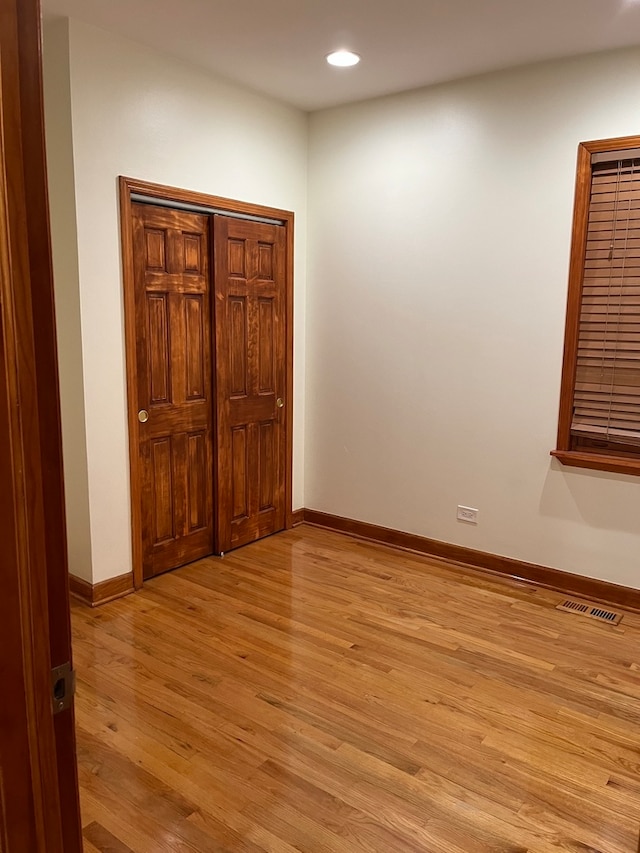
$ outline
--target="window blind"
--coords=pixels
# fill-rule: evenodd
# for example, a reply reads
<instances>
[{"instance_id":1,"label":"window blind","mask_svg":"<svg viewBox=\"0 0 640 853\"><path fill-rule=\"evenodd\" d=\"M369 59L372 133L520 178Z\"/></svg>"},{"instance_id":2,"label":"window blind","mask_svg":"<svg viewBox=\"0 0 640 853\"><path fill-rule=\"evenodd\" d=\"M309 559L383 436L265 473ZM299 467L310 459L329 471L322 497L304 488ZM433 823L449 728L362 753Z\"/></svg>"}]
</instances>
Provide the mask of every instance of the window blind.
<instances>
[{"instance_id":1,"label":"window blind","mask_svg":"<svg viewBox=\"0 0 640 853\"><path fill-rule=\"evenodd\" d=\"M577 364L571 430L573 445L604 444L621 449L627 446L640 448L640 151L618 151L615 160L603 161L602 154L592 158L592 179L580 318L578 336Z\"/></svg>"}]
</instances>

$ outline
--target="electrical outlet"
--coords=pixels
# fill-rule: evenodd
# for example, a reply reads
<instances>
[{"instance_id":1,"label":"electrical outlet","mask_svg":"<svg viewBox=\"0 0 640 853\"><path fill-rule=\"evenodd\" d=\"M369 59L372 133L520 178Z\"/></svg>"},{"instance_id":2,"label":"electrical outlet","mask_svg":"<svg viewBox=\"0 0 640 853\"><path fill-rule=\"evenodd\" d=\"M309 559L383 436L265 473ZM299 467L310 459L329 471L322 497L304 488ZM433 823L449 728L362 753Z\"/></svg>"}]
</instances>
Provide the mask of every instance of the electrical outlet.
<instances>
[{"instance_id":1,"label":"electrical outlet","mask_svg":"<svg viewBox=\"0 0 640 853\"><path fill-rule=\"evenodd\" d=\"M457 508L457 520L473 524L478 524L478 509L468 507L459 505Z\"/></svg>"}]
</instances>

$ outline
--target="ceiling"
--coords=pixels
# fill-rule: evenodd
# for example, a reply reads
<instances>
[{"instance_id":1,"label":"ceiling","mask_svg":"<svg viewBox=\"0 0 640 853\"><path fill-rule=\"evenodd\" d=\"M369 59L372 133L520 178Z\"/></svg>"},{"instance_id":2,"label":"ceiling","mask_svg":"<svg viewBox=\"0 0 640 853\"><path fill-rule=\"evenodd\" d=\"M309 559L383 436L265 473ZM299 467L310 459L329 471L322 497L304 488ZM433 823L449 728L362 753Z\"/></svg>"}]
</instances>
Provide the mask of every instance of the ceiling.
<instances>
[{"instance_id":1,"label":"ceiling","mask_svg":"<svg viewBox=\"0 0 640 853\"><path fill-rule=\"evenodd\" d=\"M179 0L43 0L44 15L68 15L129 37L303 109L312 110L529 62L640 44L640 0ZM362 54L362 64L352 69L330 68L323 59L327 53L343 46Z\"/></svg>"}]
</instances>

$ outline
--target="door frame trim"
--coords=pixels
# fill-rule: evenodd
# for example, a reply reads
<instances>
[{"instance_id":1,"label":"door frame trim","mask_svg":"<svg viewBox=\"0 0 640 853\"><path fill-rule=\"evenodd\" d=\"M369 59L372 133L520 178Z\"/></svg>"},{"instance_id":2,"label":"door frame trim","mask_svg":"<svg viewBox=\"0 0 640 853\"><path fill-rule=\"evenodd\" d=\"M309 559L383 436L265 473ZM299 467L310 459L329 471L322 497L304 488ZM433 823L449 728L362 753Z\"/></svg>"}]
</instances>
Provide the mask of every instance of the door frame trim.
<instances>
[{"instance_id":1,"label":"door frame trim","mask_svg":"<svg viewBox=\"0 0 640 853\"><path fill-rule=\"evenodd\" d=\"M156 199L161 206L163 202L177 202L215 208L230 215L245 214L281 220L286 231L285 286L285 318L286 350L285 365L287 402L285 424L285 530L295 526L292 507L293 493L293 347L294 296L293 277L294 212L284 210L120 176L119 182L121 246L123 271L124 316L130 472L133 574L135 590L143 587L143 544L141 514L141 469L139 455L139 426L136 407L137 391L136 379L137 368L135 316L135 280L133 250L133 236L132 193L140 194ZM212 322L211 334L214 341L215 328ZM214 269L212 265L211 269L212 283ZM215 360L212 365L215 376Z\"/></svg>"},{"instance_id":2,"label":"door frame trim","mask_svg":"<svg viewBox=\"0 0 640 853\"><path fill-rule=\"evenodd\" d=\"M71 646L58 370L43 109L41 11L39 0L4 0L0 5L0 483L0 539L3 549L0 572L2 583L2 665L5 705L0 747L3 760L0 772L0 848L4 851L28 850L52 853L80 853L82 848L73 705L53 716L51 669L71 661ZM5 748L12 739L17 750Z\"/></svg>"}]
</instances>

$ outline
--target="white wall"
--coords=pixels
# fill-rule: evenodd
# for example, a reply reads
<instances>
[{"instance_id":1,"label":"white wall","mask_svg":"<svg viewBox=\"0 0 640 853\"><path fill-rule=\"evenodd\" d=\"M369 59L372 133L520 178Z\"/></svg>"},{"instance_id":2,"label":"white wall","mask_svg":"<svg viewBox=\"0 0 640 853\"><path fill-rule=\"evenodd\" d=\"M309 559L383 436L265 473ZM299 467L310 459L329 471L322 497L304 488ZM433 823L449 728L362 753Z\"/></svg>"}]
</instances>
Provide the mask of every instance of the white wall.
<instances>
[{"instance_id":1,"label":"white wall","mask_svg":"<svg viewBox=\"0 0 640 853\"><path fill-rule=\"evenodd\" d=\"M304 309L306 256L307 117L300 112L203 73L168 56L76 21L69 21L70 78L82 337L82 348L93 584L131 570L130 506L122 295L117 176L122 175L295 211L296 217L295 363L294 506L303 505L304 382ZM59 313L71 312L77 321L72 301L63 301ZM57 168L58 156L50 149L50 167ZM64 275L59 251L55 277Z\"/></svg>"},{"instance_id":2,"label":"white wall","mask_svg":"<svg viewBox=\"0 0 640 853\"><path fill-rule=\"evenodd\" d=\"M307 300L307 410L305 506L635 587L640 586L640 483L636 478L564 468L549 458L556 434L576 154L579 141L639 133L640 52L633 50L519 69L314 114L310 129L309 238L310 256ZM480 508L478 527L455 521L457 504Z\"/></svg>"},{"instance_id":3,"label":"white wall","mask_svg":"<svg viewBox=\"0 0 640 853\"><path fill-rule=\"evenodd\" d=\"M576 151L579 140L637 133L640 52L632 50L519 69L319 113L312 116L308 161L307 116L118 37L74 21L46 27L47 124L62 385L65 459L72 571L96 583L131 569L130 515L121 272L116 178L120 174L296 211L295 504L638 587L640 484L635 478L564 468L549 458L556 432ZM455 522L458 502L480 508L477 528ZM309 265L306 256L307 167L309 171Z\"/></svg>"},{"instance_id":4,"label":"white wall","mask_svg":"<svg viewBox=\"0 0 640 853\"><path fill-rule=\"evenodd\" d=\"M68 26L63 19L47 27L43 60L44 72L46 129L49 172L49 187L59 366L65 482L69 568L73 574L90 582L92 573L87 455L85 420L77 234L72 140Z\"/></svg>"}]
</instances>

